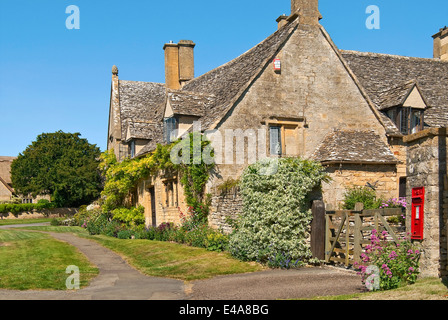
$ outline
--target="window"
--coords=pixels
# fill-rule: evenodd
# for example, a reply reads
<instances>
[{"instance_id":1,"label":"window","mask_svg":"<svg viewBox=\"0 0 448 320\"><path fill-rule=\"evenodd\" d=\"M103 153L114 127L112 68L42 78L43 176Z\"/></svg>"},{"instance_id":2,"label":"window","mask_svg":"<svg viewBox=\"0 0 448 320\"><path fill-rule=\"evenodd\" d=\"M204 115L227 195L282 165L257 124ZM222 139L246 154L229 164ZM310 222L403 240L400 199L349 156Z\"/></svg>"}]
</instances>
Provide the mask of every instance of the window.
<instances>
[{"instance_id":1,"label":"window","mask_svg":"<svg viewBox=\"0 0 448 320\"><path fill-rule=\"evenodd\" d=\"M270 154L280 156L295 156L299 155L298 136L298 125L290 124L279 124L269 126L270 146Z\"/></svg>"},{"instance_id":2,"label":"window","mask_svg":"<svg viewBox=\"0 0 448 320\"><path fill-rule=\"evenodd\" d=\"M135 150L136 152L135 145L135 140L131 140L129 144L129 155L132 159L135 155Z\"/></svg>"},{"instance_id":3,"label":"window","mask_svg":"<svg viewBox=\"0 0 448 320\"><path fill-rule=\"evenodd\" d=\"M270 129L270 154L273 155L281 155L282 153L282 148L281 131L281 127L279 126L271 126Z\"/></svg>"},{"instance_id":4,"label":"window","mask_svg":"<svg viewBox=\"0 0 448 320\"><path fill-rule=\"evenodd\" d=\"M423 130L423 124L424 114L423 110L419 109L413 109L409 107L400 107L398 108L391 109L387 111L388 117L393 121L401 133L404 135L412 134Z\"/></svg>"},{"instance_id":5,"label":"window","mask_svg":"<svg viewBox=\"0 0 448 320\"><path fill-rule=\"evenodd\" d=\"M165 187L165 206L168 207L177 207L178 203L177 186L177 181L173 180L172 181L168 181L164 183Z\"/></svg>"},{"instance_id":6,"label":"window","mask_svg":"<svg viewBox=\"0 0 448 320\"><path fill-rule=\"evenodd\" d=\"M176 132L178 128L178 122L176 118L174 117L170 117L172 118L165 118L164 121L164 133L165 141L166 143L170 143L174 141L175 141L176 137L177 139Z\"/></svg>"},{"instance_id":7,"label":"window","mask_svg":"<svg viewBox=\"0 0 448 320\"><path fill-rule=\"evenodd\" d=\"M405 177L401 177L399 180L399 197L406 197L406 186L407 178Z\"/></svg>"}]
</instances>

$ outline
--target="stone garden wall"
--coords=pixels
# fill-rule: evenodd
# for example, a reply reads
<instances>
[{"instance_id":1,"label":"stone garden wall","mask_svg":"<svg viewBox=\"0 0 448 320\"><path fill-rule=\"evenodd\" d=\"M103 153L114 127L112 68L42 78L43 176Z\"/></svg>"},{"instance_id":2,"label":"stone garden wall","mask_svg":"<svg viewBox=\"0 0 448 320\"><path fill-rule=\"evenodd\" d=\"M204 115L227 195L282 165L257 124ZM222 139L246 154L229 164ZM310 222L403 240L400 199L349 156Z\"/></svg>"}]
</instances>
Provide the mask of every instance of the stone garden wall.
<instances>
[{"instance_id":1,"label":"stone garden wall","mask_svg":"<svg viewBox=\"0 0 448 320\"><path fill-rule=\"evenodd\" d=\"M407 143L407 200L408 204L412 202L412 188L425 187L424 219L423 240L420 241L423 252L421 260L421 268L422 276L448 277L447 251L448 191L447 166L447 128L430 129L405 137L403 142ZM411 232L411 206L412 205L408 205L407 214L406 218L407 224L407 230Z\"/></svg>"}]
</instances>

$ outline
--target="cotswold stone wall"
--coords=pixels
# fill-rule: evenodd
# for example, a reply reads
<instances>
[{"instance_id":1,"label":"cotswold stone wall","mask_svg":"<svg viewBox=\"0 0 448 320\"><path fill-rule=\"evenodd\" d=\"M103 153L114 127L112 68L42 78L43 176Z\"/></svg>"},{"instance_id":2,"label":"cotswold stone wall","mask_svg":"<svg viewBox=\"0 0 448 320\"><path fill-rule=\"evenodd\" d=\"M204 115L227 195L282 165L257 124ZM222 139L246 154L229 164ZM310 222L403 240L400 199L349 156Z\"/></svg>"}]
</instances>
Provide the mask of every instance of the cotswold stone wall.
<instances>
[{"instance_id":1,"label":"cotswold stone wall","mask_svg":"<svg viewBox=\"0 0 448 320\"><path fill-rule=\"evenodd\" d=\"M365 187L369 182L375 189L377 196L385 200L398 197L398 183L399 179L397 175L397 167L394 165L368 165L344 164L342 165L329 165L326 170L331 178L330 182L323 184L322 188L324 200L328 210L332 210L341 209L346 191L354 186Z\"/></svg>"},{"instance_id":2,"label":"cotswold stone wall","mask_svg":"<svg viewBox=\"0 0 448 320\"><path fill-rule=\"evenodd\" d=\"M213 227L218 229L222 229L226 233L230 233L232 229L228 222L228 219L236 219L242 211L243 201L238 191L234 190L225 193L212 195L212 199L211 212L209 218L209 224Z\"/></svg>"},{"instance_id":3,"label":"cotswold stone wall","mask_svg":"<svg viewBox=\"0 0 448 320\"><path fill-rule=\"evenodd\" d=\"M423 240L420 241L423 253L421 261L421 271L423 276L440 276L444 277L448 276L447 252L448 192L447 165L447 128L430 129L405 137L404 141L407 143L407 200L409 204L412 202L412 188L425 187L424 220ZM409 205L407 211L407 230L411 233L411 206Z\"/></svg>"},{"instance_id":4,"label":"cotswold stone wall","mask_svg":"<svg viewBox=\"0 0 448 320\"><path fill-rule=\"evenodd\" d=\"M12 220L17 219L26 219L47 218L60 217L71 216L75 214L79 211L78 208L57 208L53 209L46 209L37 211L37 210L29 212L23 212L16 215L9 213L0 213L0 219L8 219Z\"/></svg>"}]
</instances>

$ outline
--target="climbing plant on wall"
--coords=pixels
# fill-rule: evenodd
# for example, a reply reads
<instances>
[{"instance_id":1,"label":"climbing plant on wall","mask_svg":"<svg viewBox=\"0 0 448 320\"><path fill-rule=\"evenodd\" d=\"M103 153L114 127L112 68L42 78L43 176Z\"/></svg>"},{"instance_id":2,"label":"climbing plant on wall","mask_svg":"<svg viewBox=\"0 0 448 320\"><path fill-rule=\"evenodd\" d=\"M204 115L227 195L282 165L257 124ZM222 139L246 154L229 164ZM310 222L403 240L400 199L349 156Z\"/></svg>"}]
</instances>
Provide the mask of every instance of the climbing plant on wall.
<instances>
[{"instance_id":1,"label":"climbing plant on wall","mask_svg":"<svg viewBox=\"0 0 448 320\"><path fill-rule=\"evenodd\" d=\"M250 166L244 171L239 185L243 202L243 210L236 223L236 228L230 236L230 251L236 257L243 260L252 260L267 263L275 263L281 257L285 262L306 260L312 256L306 241L312 216L308 199L310 192L315 188L320 186L321 182L328 179L323 167L316 162L294 158L283 158L260 161ZM274 167L276 169L270 172L265 169ZM273 167L271 162L275 162Z\"/></svg>"},{"instance_id":2,"label":"climbing plant on wall","mask_svg":"<svg viewBox=\"0 0 448 320\"><path fill-rule=\"evenodd\" d=\"M118 214L122 217L125 216L126 208L131 209L131 203L128 202L130 194L135 188L140 179L159 176L161 173L170 174L180 173L180 181L183 187L186 198L186 202L203 222L206 220L208 213L208 198L204 193L206 183L214 166L214 162L206 161L203 156L205 150L210 150L210 142L204 139L200 135L200 139L194 139L193 133L184 139L180 140L168 145L158 145L154 152L142 158L126 159L121 162L117 161L113 150L106 151L101 156L100 169L105 180L102 196L104 200L102 207L104 213ZM129 214L135 214L135 210L129 210ZM199 147L193 142L200 141ZM183 161L176 161L181 158Z\"/></svg>"}]
</instances>

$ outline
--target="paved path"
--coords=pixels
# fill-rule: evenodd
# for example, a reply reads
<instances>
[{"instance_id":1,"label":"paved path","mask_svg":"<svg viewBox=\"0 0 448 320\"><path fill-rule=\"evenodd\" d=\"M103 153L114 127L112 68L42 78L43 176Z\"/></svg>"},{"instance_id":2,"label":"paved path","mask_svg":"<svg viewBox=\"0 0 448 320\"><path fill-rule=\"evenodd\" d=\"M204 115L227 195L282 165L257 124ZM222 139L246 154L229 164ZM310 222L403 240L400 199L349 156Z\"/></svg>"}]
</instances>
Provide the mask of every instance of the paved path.
<instances>
[{"instance_id":1,"label":"paved path","mask_svg":"<svg viewBox=\"0 0 448 320\"><path fill-rule=\"evenodd\" d=\"M94 264L99 268L99 274L91 283L89 287L73 291L28 291L0 290L0 300L267 300L301 298L308 298L319 296L345 294L361 292L363 288L360 283L360 277L354 273L343 269L328 267L303 268L296 270L271 270L260 272L223 276L186 283L182 281L148 276L142 274L127 264L119 255L91 240L81 238L69 233L49 233L52 237L66 242L76 247ZM5 226L9 228L16 226Z\"/></svg>"},{"instance_id":2,"label":"paved path","mask_svg":"<svg viewBox=\"0 0 448 320\"><path fill-rule=\"evenodd\" d=\"M330 267L305 267L300 269L290 270L271 270L247 274L233 275L216 277L212 279L193 282L193 289L189 298L193 300L264 300L308 298L323 296L358 293L363 291L360 277L353 272L342 269Z\"/></svg>"},{"instance_id":3,"label":"paved path","mask_svg":"<svg viewBox=\"0 0 448 320\"><path fill-rule=\"evenodd\" d=\"M179 300L186 299L185 286L183 281L145 276L130 266L117 254L93 241L81 238L69 233L48 233L55 238L67 242L76 247L95 265L99 268L99 275L91 282L90 286L84 289L67 291L30 291L0 290L0 300L174 300Z\"/></svg>"}]
</instances>

